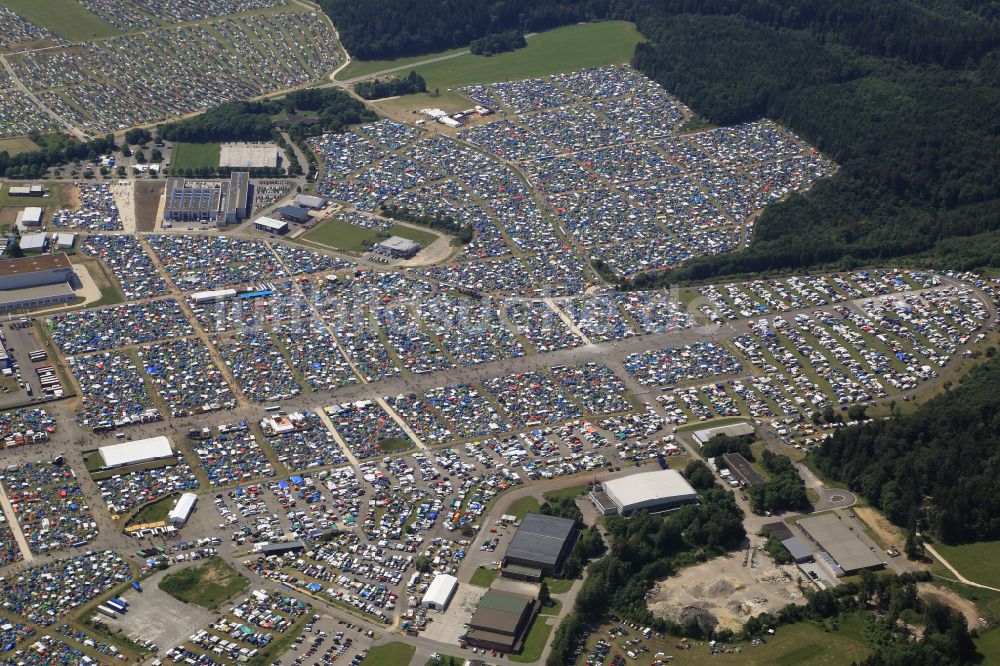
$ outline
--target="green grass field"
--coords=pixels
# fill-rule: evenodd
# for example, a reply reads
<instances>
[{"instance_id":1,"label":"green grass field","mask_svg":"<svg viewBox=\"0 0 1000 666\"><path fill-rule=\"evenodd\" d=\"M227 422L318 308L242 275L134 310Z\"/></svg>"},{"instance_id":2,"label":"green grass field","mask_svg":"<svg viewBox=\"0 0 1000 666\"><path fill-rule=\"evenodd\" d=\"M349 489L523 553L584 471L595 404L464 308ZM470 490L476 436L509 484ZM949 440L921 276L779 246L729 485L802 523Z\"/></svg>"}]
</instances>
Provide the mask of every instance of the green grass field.
<instances>
[{"instance_id":1,"label":"green grass field","mask_svg":"<svg viewBox=\"0 0 1000 666\"><path fill-rule=\"evenodd\" d=\"M82 41L110 37L121 33L111 25L105 22L73 0L0 0L0 4L12 10L40 26L47 28L71 41Z\"/></svg>"},{"instance_id":2,"label":"green grass field","mask_svg":"<svg viewBox=\"0 0 1000 666\"><path fill-rule=\"evenodd\" d=\"M435 241L438 237L435 233L398 224L394 224L386 233L390 235L398 236L412 240L418 243L423 247L426 247Z\"/></svg>"},{"instance_id":3,"label":"green grass field","mask_svg":"<svg viewBox=\"0 0 1000 666\"><path fill-rule=\"evenodd\" d=\"M550 594L556 595L563 594L569 591L575 581L574 579L556 578L545 578L545 581L549 589Z\"/></svg>"},{"instance_id":4,"label":"green grass field","mask_svg":"<svg viewBox=\"0 0 1000 666\"><path fill-rule=\"evenodd\" d=\"M974 640L978 650L985 658L983 664L991 664L1000 663L1000 628L994 628L981 634L979 638Z\"/></svg>"},{"instance_id":5,"label":"green grass field","mask_svg":"<svg viewBox=\"0 0 1000 666\"><path fill-rule=\"evenodd\" d=\"M587 493L590 489L589 484L583 484L579 485L573 486L567 488L550 491L543 493L543 496L546 500L564 498L574 498Z\"/></svg>"},{"instance_id":6,"label":"green grass field","mask_svg":"<svg viewBox=\"0 0 1000 666\"><path fill-rule=\"evenodd\" d=\"M414 646L398 642L393 642L371 648L361 663L362 666L408 666L415 652Z\"/></svg>"},{"instance_id":7,"label":"green grass field","mask_svg":"<svg viewBox=\"0 0 1000 666\"><path fill-rule=\"evenodd\" d=\"M989 541L955 546L949 546L941 544L933 544L935 549L953 566L964 576L974 582L994 587L1000 587L1000 541Z\"/></svg>"},{"instance_id":8,"label":"green grass field","mask_svg":"<svg viewBox=\"0 0 1000 666\"><path fill-rule=\"evenodd\" d=\"M414 240L422 246L426 247L437 239L437 235L431 232L397 224L392 226L387 232L382 233L337 220L327 220L302 236L303 240L350 253L359 254L367 251L373 243L380 239L390 236L395 235Z\"/></svg>"},{"instance_id":9,"label":"green grass field","mask_svg":"<svg viewBox=\"0 0 1000 666\"><path fill-rule=\"evenodd\" d=\"M452 88L477 83L485 83L534 77L572 71L584 68L626 63L631 59L636 44L643 39L632 23L621 21L608 21L562 27L528 38L526 48L489 57L465 55L415 68L426 81L428 90Z\"/></svg>"},{"instance_id":10,"label":"green grass field","mask_svg":"<svg viewBox=\"0 0 1000 666\"><path fill-rule=\"evenodd\" d=\"M407 439L397 438L388 438L377 441L381 450L386 453L402 451L413 447L413 443Z\"/></svg>"},{"instance_id":11,"label":"green grass field","mask_svg":"<svg viewBox=\"0 0 1000 666\"><path fill-rule=\"evenodd\" d=\"M0 152L7 152L11 157L25 152L36 151L39 147L32 141L24 136L19 138L0 139Z\"/></svg>"},{"instance_id":12,"label":"green grass field","mask_svg":"<svg viewBox=\"0 0 1000 666\"><path fill-rule=\"evenodd\" d=\"M164 521L177 502L178 494L172 494L147 505L141 510L137 514L130 522L133 524L140 524Z\"/></svg>"},{"instance_id":13,"label":"green grass field","mask_svg":"<svg viewBox=\"0 0 1000 666\"><path fill-rule=\"evenodd\" d=\"M653 652L662 651L667 655L673 655L678 663L689 665L775 666L836 666L859 662L869 652L863 641L864 619L854 614L842 619L837 631L827 631L818 625L808 622L779 627L774 635L768 636L765 644L755 647L748 642L742 642L736 645L740 652L711 655L706 645L695 641L689 643L692 647L686 650L675 648L680 639L668 636L642 642ZM576 663L582 665L601 632L595 632L588 637L587 648ZM613 651L625 652L621 646L624 639L616 639Z\"/></svg>"},{"instance_id":14,"label":"green grass field","mask_svg":"<svg viewBox=\"0 0 1000 666\"><path fill-rule=\"evenodd\" d=\"M348 252L360 253L366 251L373 241L377 234L375 231L337 220L327 220L305 234L300 238L314 243Z\"/></svg>"},{"instance_id":15,"label":"green grass field","mask_svg":"<svg viewBox=\"0 0 1000 666\"><path fill-rule=\"evenodd\" d=\"M177 599L209 608L216 608L223 602L247 587L250 582L217 556L208 560L203 565L187 568L168 575L159 583L158 587Z\"/></svg>"},{"instance_id":16,"label":"green grass field","mask_svg":"<svg viewBox=\"0 0 1000 666\"><path fill-rule=\"evenodd\" d=\"M170 167L172 170L181 169L194 169L203 167L218 168L220 158L220 143L184 143L174 144Z\"/></svg>"},{"instance_id":17,"label":"green grass field","mask_svg":"<svg viewBox=\"0 0 1000 666\"><path fill-rule=\"evenodd\" d=\"M531 496L527 496L514 501L507 509L505 513L513 515L522 520L527 513L537 513L540 508L539 503L535 497Z\"/></svg>"},{"instance_id":18,"label":"green grass field","mask_svg":"<svg viewBox=\"0 0 1000 666\"><path fill-rule=\"evenodd\" d=\"M531 663L539 660L552 630L552 626L547 624L546 616L539 616L535 620L525 640L524 648L520 654L509 654L508 657L511 661L522 663Z\"/></svg>"},{"instance_id":19,"label":"green grass field","mask_svg":"<svg viewBox=\"0 0 1000 666\"><path fill-rule=\"evenodd\" d=\"M468 50L465 48L458 48L440 52L390 60L354 60L346 67L337 74L336 79L340 81L344 81L392 68L404 66L434 58L462 52Z\"/></svg>"},{"instance_id":20,"label":"green grass field","mask_svg":"<svg viewBox=\"0 0 1000 666\"><path fill-rule=\"evenodd\" d=\"M498 570L482 567L478 567L471 578L469 583L480 587L489 588L498 575Z\"/></svg>"}]
</instances>

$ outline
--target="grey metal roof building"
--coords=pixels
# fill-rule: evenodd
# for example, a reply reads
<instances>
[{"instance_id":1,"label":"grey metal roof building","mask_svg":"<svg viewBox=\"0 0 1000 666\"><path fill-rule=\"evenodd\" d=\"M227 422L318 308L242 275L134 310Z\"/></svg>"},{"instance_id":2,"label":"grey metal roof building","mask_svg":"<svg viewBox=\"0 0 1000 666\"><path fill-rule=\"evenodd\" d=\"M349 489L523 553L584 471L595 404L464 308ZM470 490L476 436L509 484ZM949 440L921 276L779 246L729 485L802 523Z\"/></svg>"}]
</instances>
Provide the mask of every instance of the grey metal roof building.
<instances>
[{"instance_id":1,"label":"grey metal roof building","mask_svg":"<svg viewBox=\"0 0 1000 666\"><path fill-rule=\"evenodd\" d=\"M797 524L808 538L820 546L835 562L845 574L849 575L863 569L882 568L885 564L878 551L872 551L844 522L835 512L799 520Z\"/></svg>"},{"instance_id":2,"label":"grey metal roof building","mask_svg":"<svg viewBox=\"0 0 1000 666\"><path fill-rule=\"evenodd\" d=\"M750 487L762 484L765 480L740 453L724 453L722 457L730 471L745 487Z\"/></svg>"},{"instance_id":3,"label":"grey metal roof building","mask_svg":"<svg viewBox=\"0 0 1000 666\"><path fill-rule=\"evenodd\" d=\"M724 434L733 437L754 434L754 429L748 422L742 422L721 426L713 427L695 431L693 434L694 439L702 446L708 442L713 437L720 434Z\"/></svg>"},{"instance_id":4,"label":"grey metal roof building","mask_svg":"<svg viewBox=\"0 0 1000 666\"><path fill-rule=\"evenodd\" d=\"M523 578L538 578L558 572L573 543L574 521L558 517L529 513L522 521L506 552L504 563L504 570L509 566L519 567L513 570L514 577Z\"/></svg>"},{"instance_id":5,"label":"grey metal roof building","mask_svg":"<svg viewBox=\"0 0 1000 666\"><path fill-rule=\"evenodd\" d=\"M792 537L781 540L782 545L787 549L795 562L804 562L813 559L813 552L803 540L798 537Z\"/></svg>"}]
</instances>

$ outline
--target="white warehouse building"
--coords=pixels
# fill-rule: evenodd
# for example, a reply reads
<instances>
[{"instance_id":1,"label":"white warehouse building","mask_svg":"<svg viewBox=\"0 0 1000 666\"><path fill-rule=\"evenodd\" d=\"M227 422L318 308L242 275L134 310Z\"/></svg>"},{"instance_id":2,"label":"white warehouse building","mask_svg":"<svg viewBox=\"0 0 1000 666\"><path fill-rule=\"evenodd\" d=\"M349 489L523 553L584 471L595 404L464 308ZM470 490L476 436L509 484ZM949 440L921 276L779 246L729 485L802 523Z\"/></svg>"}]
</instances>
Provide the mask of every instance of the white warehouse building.
<instances>
[{"instance_id":1,"label":"white warehouse building","mask_svg":"<svg viewBox=\"0 0 1000 666\"><path fill-rule=\"evenodd\" d=\"M424 608L432 608L438 610L445 610L448 604L456 591L458 582L456 577L448 574L438 574L431 582L421 602Z\"/></svg>"},{"instance_id":2,"label":"white warehouse building","mask_svg":"<svg viewBox=\"0 0 1000 666\"><path fill-rule=\"evenodd\" d=\"M672 469L665 469L634 474L602 482L603 489L591 491L590 497L595 506L605 515L617 513L623 515L642 509L653 512L667 510L698 501L698 494L683 477L680 473Z\"/></svg>"},{"instance_id":3,"label":"white warehouse building","mask_svg":"<svg viewBox=\"0 0 1000 666\"><path fill-rule=\"evenodd\" d=\"M170 457L174 455L168 438L163 435L151 438L99 447L99 452L106 468L125 466Z\"/></svg>"},{"instance_id":4,"label":"white warehouse building","mask_svg":"<svg viewBox=\"0 0 1000 666\"><path fill-rule=\"evenodd\" d=\"M169 522L174 525L183 525L187 521L197 502L197 495L193 493L183 493L175 506L168 515Z\"/></svg>"}]
</instances>

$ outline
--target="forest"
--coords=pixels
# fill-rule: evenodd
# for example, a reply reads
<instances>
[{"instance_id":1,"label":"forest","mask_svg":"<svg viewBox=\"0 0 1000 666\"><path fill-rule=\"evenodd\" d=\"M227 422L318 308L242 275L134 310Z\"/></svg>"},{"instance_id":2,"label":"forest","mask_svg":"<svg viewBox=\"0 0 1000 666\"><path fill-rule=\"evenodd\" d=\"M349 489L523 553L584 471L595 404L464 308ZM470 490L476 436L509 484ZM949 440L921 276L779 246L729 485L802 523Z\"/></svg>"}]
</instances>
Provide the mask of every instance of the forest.
<instances>
[{"instance_id":1,"label":"forest","mask_svg":"<svg viewBox=\"0 0 1000 666\"><path fill-rule=\"evenodd\" d=\"M911 531L916 528L949 544L1000 538L1000 494L996 493L1000 454L1000 411L997 407L997 388L1000 384L1000 359L993 349L987 360L973 368L960 383L922 405L913 413L837 431L833 438L814 454L816 467L825 474L859 493L895 523Z\"/></svg>"},{"instance_id":2,"label":"forest","mask_svg":"<svg viewBox=\"0 0 1000 666\"><path fill-rule=\"evenodd\" d=\"M273 117L283 112L289 115L305 112L315 116L315 122L290 126L289 133L295 139L327 132L342 132L350 125L376 120L375 114L341 90L311 88L290 93L281 99L261 101L239 101L223 104L192 118L157 126L157 134L160 139L172 141L195 142L230 141L259 141L272 139L275 133L275 122Z\"/></svg>"},{"instance_id":3,"label":"forest","mask_svg":"<svg viewBox=\"0 0 1000 666\"><path fill-rule=\"evenodd\" d=\"M510 51L525 47L526 43L524 35L520 30L510 30L500 33L493 34L477 39L471 41L470 46L470 52L475 55L483 55L488 56L494 54Z\"/></svg>"}]
</instances>

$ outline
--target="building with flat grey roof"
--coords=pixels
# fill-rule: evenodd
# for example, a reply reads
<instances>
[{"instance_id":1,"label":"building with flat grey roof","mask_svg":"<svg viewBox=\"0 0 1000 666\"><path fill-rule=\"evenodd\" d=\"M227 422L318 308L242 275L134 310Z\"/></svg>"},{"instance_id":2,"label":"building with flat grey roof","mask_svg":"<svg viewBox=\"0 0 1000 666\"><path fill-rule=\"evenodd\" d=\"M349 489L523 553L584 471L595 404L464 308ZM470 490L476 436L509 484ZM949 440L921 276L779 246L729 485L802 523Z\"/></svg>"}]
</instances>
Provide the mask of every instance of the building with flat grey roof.
<instances>
[{"instance_id":1,"label":"building with flat grey roof","mask_svg":"<svg viewBox=\"0 0 1000 666\"><path fill-rule=\"evenodd\" d=\"M781 540L782 545L786 548L796 563L809 561L813 559L813 552L803 540L798 537L792 537Z\"/></svg>"},{"instance_id":2,"label":"building with flat grey roof","mask_svg":"<svg viewBox=\"0 0 1000 666\"><path fill-rule=\"evenodd\" d=\"M376 244L374 250L377 253L383 254L393 258L402 258L406 259L411 258L417 254L420 249L420 245L414 241L397 236L393 236Z\"/></svg>"},{"instance_id":3,"label":"building with flat grey roof","mask_svg":"<svg viewBox=\"0 0 1000 666\"><path fill-rule=\"evenodd\" d=\"M249 172L233 171L228 180L192 180L179 177L167 178L163 219L172 221L214 223L219 226L235 224L249 215L249 203L251 199Z\"/></svg>"},{"instance_id":4,"label":"building with flat grey roof","mask_svg":"<svg viewBox=\"0 0 1000 666\"><path fill-rule=\"evenodd\" d=\"M294 199L294 205L312 209L320 209L326 206L329 201L325 198L318 196L303 194L298 194Z\"/></svg>"},{"instance_id":5,"label":"building with flat grey roof","mask_svg":"<svg viewBox=\"0 0 1000 666\"><path fill-rule=\"evenodd\" d=\"M505 577L532 580L539 580L544 576L558 573L574 542L575 522L569 519L533 513L529 513L523 519L507 549L504 559L502 573Z\"/></svg>"},{"instance_id":6,"label":"building with flat grey roof","mask_svg":"<svg viewBox=\"0 0 1000 666\"><path fill-rule=\"evenodd\" d=\"M727 467L736 479L745 487L750 487L762 484L765 480L740 453L724 453L722 457Z\"/></svg>"},{"instance_id":7,"label":"building with flat grey roof","mask_svg":"<svg viewBox=\"0 0 1000 666\"><path fill-rule=\"evenodd\" d=\"M838 575L849 575L864 569L872 569L884 567L886 563L880 555L880 551L873 550L862 541L859 536L834 512L798 520L797 525L809 539L819 546L835 563L842 571Z\"/></svg>"}]
</instances>

